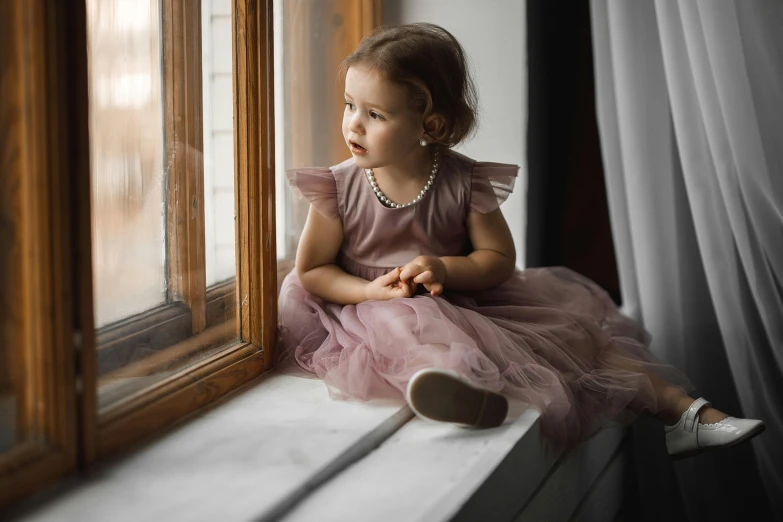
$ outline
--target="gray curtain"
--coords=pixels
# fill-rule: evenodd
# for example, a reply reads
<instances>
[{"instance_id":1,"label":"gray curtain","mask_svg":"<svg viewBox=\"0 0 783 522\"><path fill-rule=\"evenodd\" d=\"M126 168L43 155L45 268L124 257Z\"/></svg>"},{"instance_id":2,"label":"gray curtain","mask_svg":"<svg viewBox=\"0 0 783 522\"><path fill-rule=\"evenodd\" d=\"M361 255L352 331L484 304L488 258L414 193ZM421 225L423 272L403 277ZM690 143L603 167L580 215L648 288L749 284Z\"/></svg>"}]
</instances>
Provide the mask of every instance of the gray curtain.
<instances>
[{"instance_id":1,"label":"gray curtain","mask_svg":"<svg viewBox=\"0 0 783 522\"><path fill-rule=\"evenodd\" d=\"M704 396L730 415L764 419L768 430L749 444L704 454L674 465L666 458L660 424L644 423L634 431L641 502L650 520L665 516L676 519L719 520L741 515L752 503L783 521L783 30L783 3L779 0L592 0L591 5L598 119L612 225L625 311L641 321L653 336L652 350L661 358L683 369L697 386L696 396Z\"/></svg>"}]
</instances>

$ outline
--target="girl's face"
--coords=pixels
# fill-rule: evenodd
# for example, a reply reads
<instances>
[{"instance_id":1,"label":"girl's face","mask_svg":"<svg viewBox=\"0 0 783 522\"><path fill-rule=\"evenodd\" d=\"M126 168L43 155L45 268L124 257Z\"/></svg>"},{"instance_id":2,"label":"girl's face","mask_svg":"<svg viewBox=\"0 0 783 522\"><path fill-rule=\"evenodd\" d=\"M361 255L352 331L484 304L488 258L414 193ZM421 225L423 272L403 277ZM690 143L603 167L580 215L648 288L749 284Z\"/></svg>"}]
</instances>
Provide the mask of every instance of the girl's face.
<instances>
[{"instance_id":1,"label":"girl's face","mask_svg":"<svg viewBox=\"0 0 783 522\"><path fill-rule=\"evenodd\" d=\"M358 166L362 168L377 168L399 164L406 164L415 158L421 157L422 149L417 142L425 136L421 115L411 105L406 88L388 81L375 72L364 68L350 67L346 73L345 86L345 106L342 125L343 136Z\"/></svg>"}]
</instances>

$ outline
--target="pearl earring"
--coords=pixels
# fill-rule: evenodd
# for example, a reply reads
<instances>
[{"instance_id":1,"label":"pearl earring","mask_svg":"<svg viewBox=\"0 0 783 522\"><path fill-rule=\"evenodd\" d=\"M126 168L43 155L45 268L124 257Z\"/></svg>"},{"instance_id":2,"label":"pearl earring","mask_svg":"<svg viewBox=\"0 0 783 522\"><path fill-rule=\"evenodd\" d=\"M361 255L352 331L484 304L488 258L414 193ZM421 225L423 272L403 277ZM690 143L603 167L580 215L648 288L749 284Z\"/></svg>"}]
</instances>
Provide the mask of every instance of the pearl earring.
<instances>
[{"instance_id":1,"label":"pearl earring","mask_svg":"<svg viewBox=\"0 0 783 522\"><path fill-rule=\"evenodd\" d=\"M422 147L426 147L428 144L428 143L426 139L422 138L419 142L419 143Z\"/></svg>"}]
</instances>

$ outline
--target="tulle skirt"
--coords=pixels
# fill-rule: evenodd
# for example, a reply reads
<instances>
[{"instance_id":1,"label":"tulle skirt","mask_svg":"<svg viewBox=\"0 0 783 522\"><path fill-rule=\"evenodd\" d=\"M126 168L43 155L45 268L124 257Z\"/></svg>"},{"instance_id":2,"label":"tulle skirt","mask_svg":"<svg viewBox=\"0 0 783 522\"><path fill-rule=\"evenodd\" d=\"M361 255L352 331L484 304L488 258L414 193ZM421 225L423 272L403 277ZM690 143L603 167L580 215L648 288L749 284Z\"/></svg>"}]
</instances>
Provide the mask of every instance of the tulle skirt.
<instances>
[{"instance_id":1,"label":"tulle skirt","mask_svg":"<svg viewBox=\"0 0 783 522\"><path fill-rule=\"evenodd\" d=\"M323 379L334 399L403 398L408 379L421 368L442 368L457 371L479 385L523 401L541 411L541 430L550 447L567 451L608 425L629 425L640 412L657 413L656 389L669 384L690 392L693 387L684 374L672 366L660 362L648 349L649 335L635 322L621 314L606 292L590 280L564 267L518 270L511 279L499 286L483 292L446 292L440 297L425 295L342 306L322 300L304 290L294 272L285 277L280 292L277 361L282 366L294 364L302 370Z\"/></svg>"}]
</instances>

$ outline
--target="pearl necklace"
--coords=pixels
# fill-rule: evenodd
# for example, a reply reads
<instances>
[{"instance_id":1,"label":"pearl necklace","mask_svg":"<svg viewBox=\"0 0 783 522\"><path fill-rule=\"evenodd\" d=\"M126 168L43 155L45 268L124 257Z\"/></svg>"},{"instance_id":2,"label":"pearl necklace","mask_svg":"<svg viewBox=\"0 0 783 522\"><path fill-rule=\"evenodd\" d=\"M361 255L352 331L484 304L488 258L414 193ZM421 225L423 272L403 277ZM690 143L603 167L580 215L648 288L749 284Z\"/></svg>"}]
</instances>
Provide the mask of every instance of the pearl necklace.
<instances>
[{"instance_id":1,"label":"pearl necklace","mask_svg":"<svg viewBox=\"0 0 783 522\"><path fill-rule=\"evenodd\" d=\"M426 194L432 185L439 168L439 152L438 147L434 148L433 163L431 173L424 187L412 202L404 204L398 204L390 200L383 192L378 185L373 173L372 169L365 169L365 172L372 188L379 200L387 206L393 208L404 208L414 204L421 200Z\"/></svg>"}]
</instances>

